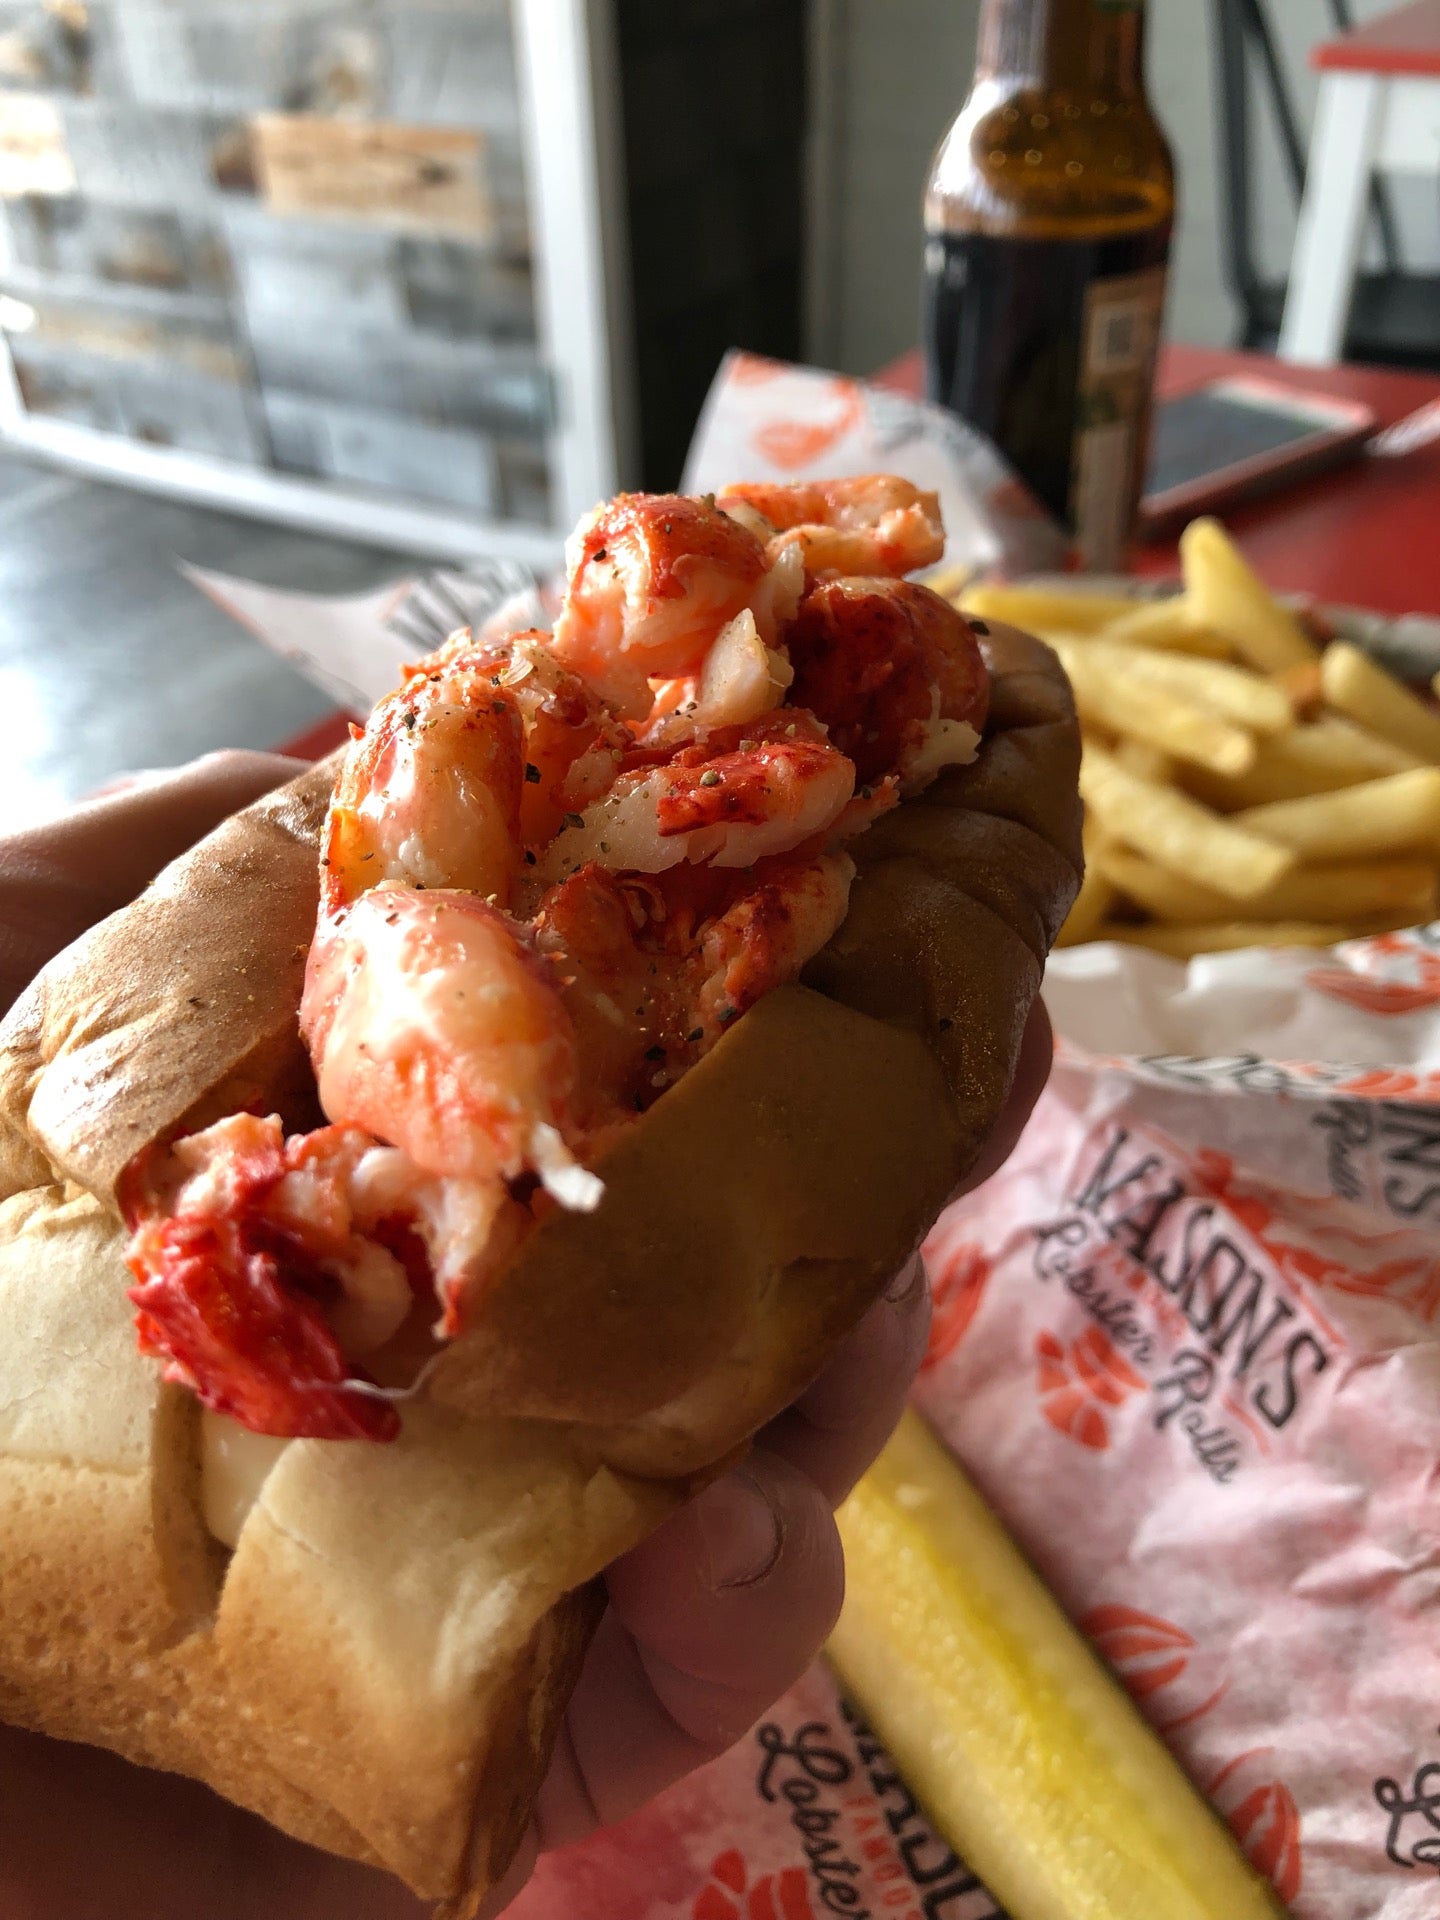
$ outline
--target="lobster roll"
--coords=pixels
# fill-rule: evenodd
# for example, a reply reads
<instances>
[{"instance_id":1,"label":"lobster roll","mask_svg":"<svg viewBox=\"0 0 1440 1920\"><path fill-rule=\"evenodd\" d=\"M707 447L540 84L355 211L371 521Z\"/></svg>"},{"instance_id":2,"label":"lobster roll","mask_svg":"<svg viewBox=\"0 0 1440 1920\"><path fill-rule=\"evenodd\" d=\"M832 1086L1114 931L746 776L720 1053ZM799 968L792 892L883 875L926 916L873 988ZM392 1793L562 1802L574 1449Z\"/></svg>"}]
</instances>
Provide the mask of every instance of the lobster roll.
<instances>
[{"instance_id":1,"label":"lobster roll","mask_svg":"<svg viewBox=\"0 0 1440 1920\"><path fill-rule=\"evenodd\" d=\"M942 549L935 497L876 477L704 497L621 495L576 530L554 632L457 634L406 673L342 753L233 818L45 969L0 1029L0 1718L195 1776L306 1841L393 1870L419 1894L470 1913L513 1856L601 1605L600 1575L800 1393L913 1249L977 1157L1004 1104L1047 952L1079 883L1078 738L1065 678L1044 646L1014 632L979 629L914 578Z\"/></svg>"}]
</instances>

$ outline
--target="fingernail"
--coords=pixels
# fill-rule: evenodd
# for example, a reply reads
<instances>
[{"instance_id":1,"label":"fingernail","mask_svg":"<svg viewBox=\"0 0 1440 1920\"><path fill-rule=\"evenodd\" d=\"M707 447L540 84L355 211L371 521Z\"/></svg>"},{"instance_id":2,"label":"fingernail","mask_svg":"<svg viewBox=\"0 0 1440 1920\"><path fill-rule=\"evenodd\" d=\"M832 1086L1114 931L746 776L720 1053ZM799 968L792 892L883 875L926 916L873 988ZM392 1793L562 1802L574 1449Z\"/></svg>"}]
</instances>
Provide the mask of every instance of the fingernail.
<instances>
[{"instance_id":1,"label":"fingernail","mask_svg":"<svg viewBox=\"0 0 1440 1920\"><path fill-rule=\"evenodd\" d=\"M782 1540L782 1526L777 1513L760 1481L744 1467L733 1470L698 1497L693 1509L708 1554L710 1587L717 1592L749 1585L764 1577L776 1563Z\"/></svg>"},{"instance_id":2,"label":"fingernail","mask_svg":"<svg viewBox=\"0 0 1440 1920\"><path fill-rule=\"evenodd\" d=\"M924 1284L925 1272L921 1258L918 1252L897 1274L885 1291L884 1299L895 1304L902 1304L909 1300Z\"/></svg>"}]
</instances>

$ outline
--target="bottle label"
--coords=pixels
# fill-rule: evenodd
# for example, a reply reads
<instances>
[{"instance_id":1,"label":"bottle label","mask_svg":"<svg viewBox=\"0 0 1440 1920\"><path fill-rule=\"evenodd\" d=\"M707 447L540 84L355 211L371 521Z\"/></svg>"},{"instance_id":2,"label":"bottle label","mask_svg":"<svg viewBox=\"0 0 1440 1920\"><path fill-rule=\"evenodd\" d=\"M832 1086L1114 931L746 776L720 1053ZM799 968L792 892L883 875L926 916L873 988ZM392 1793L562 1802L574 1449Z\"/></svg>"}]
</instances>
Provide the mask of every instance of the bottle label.
<instances>
[{"instance_id":1,"label":"bottle label","mask_svg":"<svg viewBox=\"0 0 1440 1920\"><path fill-rule=\"evenodd\" d=\"M1070 515L1082 564L1089 570L1111 570L1123 563L1132 512L1140 485L1146 423L1163 311L1166 275L1162 267L1091 281L1085 296L1072 459Z\"/></svg>"},{"instance_id":2,"label":"bottle label","mask_svg":"<svg viewBox=\"0 0 1440 1920\"><path fill-rule=\"evenodd\" d=\"M1118 526L1128 525L1137 496L1170 237L1169 222L1092 241L937 231L927 238L922 323L928 395L986 434L1038 501L1074 535L1084 519L1092 530L1079 541L1095 565L1115 564ZM1112 491L1106 477L1121 477Z\"/></svg>"}]
</instances>

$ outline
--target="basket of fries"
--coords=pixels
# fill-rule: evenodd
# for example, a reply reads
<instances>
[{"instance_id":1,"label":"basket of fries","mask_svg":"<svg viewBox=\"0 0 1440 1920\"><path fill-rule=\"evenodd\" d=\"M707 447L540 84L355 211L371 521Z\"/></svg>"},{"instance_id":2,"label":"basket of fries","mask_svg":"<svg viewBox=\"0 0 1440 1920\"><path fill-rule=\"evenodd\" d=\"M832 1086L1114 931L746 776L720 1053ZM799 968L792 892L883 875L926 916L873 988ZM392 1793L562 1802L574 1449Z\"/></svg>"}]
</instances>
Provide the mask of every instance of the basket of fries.
<instances>
[{"instance_id":1,"label":"basket of fries","mask_svg":"<svg viewBox=\"0 0 1440 1920\"><path fill-rule=\"evenodd\" d=\"M1252 946L1316 947L1427 922L1435 916L1440 860L1440 709L1406 681L1423 665L1440 668L1440 630L1414 621L1406 648L1383 622L1348 611L1293 606L1267 591L1216 521L1193 522L1182 539L1183 586L1161 598L1066 581L1005 586L940 581L969 615L1027 626L1054 645L1072 681L1086 736L1082 790L1086 802L1088 876L1060 944L1114 939L1177 957Z\"/></svg>"}]
</instances>

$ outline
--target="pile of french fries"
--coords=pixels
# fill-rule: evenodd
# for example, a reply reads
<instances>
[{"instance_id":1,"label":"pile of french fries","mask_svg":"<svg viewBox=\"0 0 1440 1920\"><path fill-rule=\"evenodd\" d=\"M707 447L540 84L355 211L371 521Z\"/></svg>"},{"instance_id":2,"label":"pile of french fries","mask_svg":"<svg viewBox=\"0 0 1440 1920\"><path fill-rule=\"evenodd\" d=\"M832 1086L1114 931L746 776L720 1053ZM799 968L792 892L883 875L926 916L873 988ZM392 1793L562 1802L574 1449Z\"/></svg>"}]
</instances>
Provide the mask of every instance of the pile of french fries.
<instances>
[{"instance_id":1,"label":"pile of french fries","mask_svg":"<svg viewBox=\"0 0 1440 1920\"><path fill-rule=\"evenodd\" d=\"M1318 640L1315 626L1274 599L1214 520L1199 520L1181 538L1184 589L1175 599L1141 601L1023 586L976 585L960 589L955 602L968 614L1024 627L1054 645L1072 681L1085 738L1081 788L1086 807L1087 877L1059 944L1117 939L1180 958L1246 946L1327 946L1339 940L1427 922L1436 916L1440 858L1440 713L1350 643Z\"/></svg>"}]
</instances>

